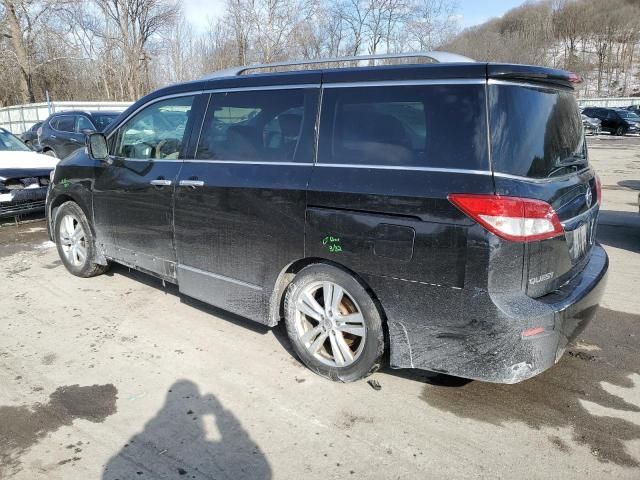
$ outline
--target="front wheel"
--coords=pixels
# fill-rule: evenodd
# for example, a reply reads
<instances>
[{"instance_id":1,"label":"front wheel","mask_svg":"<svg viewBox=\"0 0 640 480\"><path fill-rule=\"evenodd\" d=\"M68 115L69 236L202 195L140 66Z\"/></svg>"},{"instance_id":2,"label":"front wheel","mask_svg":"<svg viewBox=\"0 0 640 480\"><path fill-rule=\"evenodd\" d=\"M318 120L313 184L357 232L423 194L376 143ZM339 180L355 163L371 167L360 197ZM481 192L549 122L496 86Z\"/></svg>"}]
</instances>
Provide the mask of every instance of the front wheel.
<instances>
[{"instance_id":1,"label":"front wheel","mask_svg":"<svg viewBox=\"0 0 640 480\"><path fill-rule=\"evenodd\" d=\"M54 230L57 249L60 257L67 270L74 275L85 278L95 276L103 273L108 269L108 265L101 265L94 262L95 254L94 237L85 214L76 203L70 201L61 205L56 213Z\"/></svg>"},{"instance_id":2,"label":"front wheel","mask_svg":"<svg viewBox=\"0 0 640 480\"><path fill-rule=\"evenodd\" d=\"M50 156L54 158L58 158L58 157L54 150L48 149L43 152L44 154Z\"/></svg>"},{"instance_id":3,"label":"front wheel","mask_svg":"<svg viewBox=\"0 0 640 480\"><path fill-rule=\"evenodd\" d=\"M375 372L380 366L384 350L384 338L381 315L368 292L356 279L341 269L329 265L317 264L304 268L292 281L285 298L285 319L288 335L296 353L304 364L316 373L335 381L351 382L361 379Z\"/></svg>"},{"instance_id":4,"label":"front wheel","mask_svg":"<svg viewBox=\"0 0 640 480\"><path fill-rule=\"evenodd\" d=\"M617 128L614 135L621 136L625 135L625 131L624 127L621 126Z\"/></svg>"}]
</instances>

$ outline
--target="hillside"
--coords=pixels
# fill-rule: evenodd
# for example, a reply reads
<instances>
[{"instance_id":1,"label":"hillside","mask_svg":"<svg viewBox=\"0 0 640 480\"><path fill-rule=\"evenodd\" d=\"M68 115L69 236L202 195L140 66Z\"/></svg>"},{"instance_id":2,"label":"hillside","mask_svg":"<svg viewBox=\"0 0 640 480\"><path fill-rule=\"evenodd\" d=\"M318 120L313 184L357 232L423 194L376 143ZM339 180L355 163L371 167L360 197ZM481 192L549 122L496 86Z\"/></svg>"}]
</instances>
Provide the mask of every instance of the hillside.
<instances>
[{"instance_id":1,"label":"hillside","mask_svg":"<svg viewBox=\"0 0 640 480\"><path fill-rule=\"evenodd\" d=\"M537 64L574 71L583 77L584 81L578 93L582 97L627 96L640 96L640 2L636 0L544 0L528 2L509 11L501 17L463 31L441 47L447 50L469 56L478 60Z\"/></svg>"}]
</instances>

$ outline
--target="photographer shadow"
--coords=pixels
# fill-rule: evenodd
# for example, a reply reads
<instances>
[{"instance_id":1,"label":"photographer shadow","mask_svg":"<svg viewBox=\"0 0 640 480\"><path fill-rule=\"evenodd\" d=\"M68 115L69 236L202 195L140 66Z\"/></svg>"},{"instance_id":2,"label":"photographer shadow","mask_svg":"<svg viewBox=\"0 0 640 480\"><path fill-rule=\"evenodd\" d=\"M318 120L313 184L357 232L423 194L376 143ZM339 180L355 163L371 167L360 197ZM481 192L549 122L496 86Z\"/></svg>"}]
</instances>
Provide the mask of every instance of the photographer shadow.
<instances>
[{"instance_id":1,"label":"photographer shadow","mask_svg":"<svg viewBox=\"0 0 640 480\"><path fill-rule=\"evenodd\" d=\"M124 446L106 465L102 476L102 480L123 480L147 478L160 479L184 478L189 479L270 479L273 474L265 456L234 415L221 404L213 394L201 395L196 384L187 380L179 380L169 390L163 407L145 426L143 431L132 437Z\"/></svg>"}]
</instances>

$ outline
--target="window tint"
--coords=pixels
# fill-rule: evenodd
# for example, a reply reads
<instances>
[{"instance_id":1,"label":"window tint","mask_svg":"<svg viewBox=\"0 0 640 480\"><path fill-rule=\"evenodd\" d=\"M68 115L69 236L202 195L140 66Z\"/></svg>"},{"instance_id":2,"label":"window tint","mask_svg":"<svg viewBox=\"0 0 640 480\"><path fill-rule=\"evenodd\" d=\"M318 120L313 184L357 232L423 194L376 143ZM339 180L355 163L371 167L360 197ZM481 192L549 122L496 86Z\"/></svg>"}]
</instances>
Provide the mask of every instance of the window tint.
<instances>
[{"instance_id":1,"label":"window tint","mask_svg":"<svg viewBox=\"0 0 640 480\"><path fill-rule=\"evenodd\" d=\"M118 116L117 114L94 114L93 117L97 130L101 132L105 130Z\"/></svg>"},{"instance_id":2,"label":"window tint","mask_svg":"<svg viewBox=\"0 0 640 480\"><path fill-rule=\"evenodd\" d=\"M61 116L57 118L57 123L55 124L55 128L60 131L69 132L74 132L75 124L75 117L70 115L64 115L66 116Z\"/></svg>"},{"instance_id":3,"label":"window tint","mask_svg":"<svg viewBox=\"0 0 640 480\"><path fill-rule=\"evenodd\" d=\"M113 154L120 157L142 159L177 159L183 142L186 127L194 97L189 96L174 98L154 103L143 109L130 119L118 129Z\"/></svg>"},{"instance_id":4,"label":"window tint","mask_svg":"<svg viewBox=\"0 0 640 480\"><path fill-rule=\"evenodd\" d=\"M212 94L199 142L196 158L235 161L256 161L289 162L294 161L305 118L305 91L299 90L249 91Z\"/></svg>"},{"instance_id":5,"label":"window tint","mask_svg":"<svg viewBox=\"0 0 640 480\"><path fill-rule=\"evenodd\" d=\"M490 107L491 131L494 171L533 178L543 178L565 174L578 168L583 168L587 161L586 157L582 121L573 92L561 90L507 85L490 85Z\"/></svg>"},{"instance_id":6,"label":"window tint","mask_svg":"<svg viewBox=\"0 0 640 480\"><path fill-rule=\"evenodd\" d=\"M80 115L76 117L76 132L80 133L84 130L95 130L95 128L91 122L88 118L82 115Z\"/></svg>"},{"instance_id":7,"label":"window tint","mask_svg":"<svg viewBox=\"0 0 640 480\"><path fill-rule=\"evenodd\" d=\"M481 85L433 85L429 86L364 87L328 88L324 90L319 149L319 162L324 163L475 169L488 169L484 90Z\"/></svg>"}]
</instances>

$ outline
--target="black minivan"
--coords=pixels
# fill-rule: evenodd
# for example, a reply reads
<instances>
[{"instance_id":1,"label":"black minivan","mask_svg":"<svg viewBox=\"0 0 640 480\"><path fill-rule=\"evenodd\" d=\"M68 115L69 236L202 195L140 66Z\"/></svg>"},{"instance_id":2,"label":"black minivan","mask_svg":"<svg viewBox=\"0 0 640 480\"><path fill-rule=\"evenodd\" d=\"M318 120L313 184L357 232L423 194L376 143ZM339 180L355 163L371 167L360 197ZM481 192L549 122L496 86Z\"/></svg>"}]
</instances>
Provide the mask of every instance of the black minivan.
<instances>
[{"instance_id":1,"label":"black minivan","mask_svg":"<svg viewBox=\"0 0 640 480\"><path fill-rule=\"evenodd\" d=\"M455 55L436 52L427 54L436 63L369 66L340 67L296 70L297 64L246 67L158 90L138 101L103 133L88 136L87 147L58 163L46 203L50 234L68 271L84 278L103 273L113 261L177 284L181 293L272 327L283 319L296 354L310 369L333 380L354 381L377 370L386 351L392 368L417 368L491 382L515 383L533 376L552 366L595 314L603 291L608 265L607 253L594 240L601 196L598 178L589 164L580 115L573 92L575 74L532 66L478 63Z\"/></svg>"}]
</instances>

